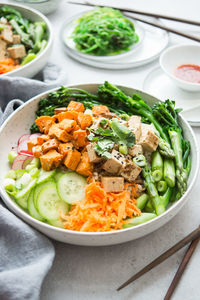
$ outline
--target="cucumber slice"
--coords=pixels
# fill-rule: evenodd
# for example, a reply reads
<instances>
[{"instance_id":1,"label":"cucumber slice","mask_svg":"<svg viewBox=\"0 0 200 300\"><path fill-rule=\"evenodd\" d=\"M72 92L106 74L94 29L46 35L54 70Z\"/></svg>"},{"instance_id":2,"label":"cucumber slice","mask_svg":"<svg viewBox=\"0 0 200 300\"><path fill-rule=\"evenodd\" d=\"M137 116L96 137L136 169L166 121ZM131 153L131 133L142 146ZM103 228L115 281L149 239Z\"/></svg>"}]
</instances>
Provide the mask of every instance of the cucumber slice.
<instances>
[{"instance_id":1,"label":"cucumber slice","mask_svg":"<svg viewBox=\"0 0 200 300\"><path fill-rule=\"evenodd\" d=\"M18 199L22 198L28 195L28 194L35 185L36 185L37 179L35 178L36 179L32 179L25 187L18 191L16 195L14 196L17 201L18 201Z\"/></svg>"},{"instance_id":2,"label":"cucumber slice","mask_svg":"<svg viewBox=\"0 0 200 300\"><path fill-rule=\"evenodd\" d=\"M55 181L57 182L61 176L65 174L66 172L65 171L57 170L56 171L54 175Z\"/></svg>"},{"instance_id":3,"label":"cucumber slice","mask_svg":"<svg viewBox=\"0 0 200 300\"><path fill-rule=\"evenodd\" d=\"M44 218L48 220L59 220L60 214L61 211L64 215L65 214L67 213L69 208L67 204L61 200L58 194L56 186L56 183L52 182L49 182L40 192L38 195L36 200L37 204L37 208L40 215Z\"/></svg>"},{"instance_id":4,"label":"cucumber slice","mask_svg":"<svg viewBox=\"0 0 200 300\"><path fill-rule=\"evenodd\" d=\"M15 199L17 204L24 209L27 209L27 202L30 192L27 193L29 194L27 194L23 197L18 198L20 199Z\"/></svg>"},{"instance_id":5,"label":"cucumber slice","mask_svg":"<svg viewBox=\"0 0 200 300\"><path fill-rule=\"evenodd\" d=\"M36 209L34 203L34 190L32 190L29 195L27 203L27 207L30 215L34 218L40 221L44 221L44 218L42 218Z\"/></svg>"},{"instance_id":6,"label":"cucumber slice","mask_svg":"<svg viewBox=\"0 0 200 300\"><path fill-rule=\"evenodd\" d=\"M48 220L48 223L53 226L55 227L64 228L63 224L61 220Z\"/></svg>"},{"instance_id":7,"label":"cucumber slice","mask_svg":"<svg viewBox=\"0 0 200 300\"><path fill-rule=\"evenodd\" d=\"M53 177L56 171L56 170L49 171L45 171L42 169L41 168L40 173L37 183L39 184L48 180Z\"/></svg>"},{"instance_id":8,"label":"cucumber slice","mask_svg":"<svg viewBox=\"0 0 200 300\"><path fill-rule=\"evenodd\" d=\"M85 187L87 184L86 179L82 176L74 172L72 172L68 171L58 179L57 185L58 193L61 199L69 204L71 204L77 201L81 201L84 198L85 194Z\"/></svg>"},{"instance_id":9,"label":"cucumber slice","mask_svg":"<svg viewBox=\"0 0 200 300\"><path fill-rule=\"evenodd\" d=\"M49 184L49 182L54 182L52 178L51 180L49 180L39 184L37 184L34 190L33 201L36 209L37 211L37 205L36 201L37 203L37 198L41 190Z\"/></svg>"}]
</instances>

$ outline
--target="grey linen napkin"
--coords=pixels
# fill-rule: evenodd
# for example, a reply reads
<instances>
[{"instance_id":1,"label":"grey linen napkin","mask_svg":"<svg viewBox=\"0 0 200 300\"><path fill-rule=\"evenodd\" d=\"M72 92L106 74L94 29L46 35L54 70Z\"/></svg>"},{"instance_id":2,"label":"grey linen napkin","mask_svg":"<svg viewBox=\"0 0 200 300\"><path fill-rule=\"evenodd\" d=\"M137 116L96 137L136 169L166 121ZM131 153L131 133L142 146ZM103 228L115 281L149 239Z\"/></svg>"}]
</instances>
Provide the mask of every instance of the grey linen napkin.
<instances>
[{"instance_id":1,"label":"grey linen napkin","mask_svg":"<svg viewBox=\"0 0 200 300\"><path fill-rule=\"evenodd\" d=\"M44 278L51 267L55 253L52 243L44 236L23 222L0 203L0 300L35 300L39 299L40 289ZM43 79L43 81L32 79L20 78L2 77L0 80L0 105L2 109L0 111L0 124L14 111L14 109L33 96L52 88L65 84L66 80L64 72L54 65L50 64L44 69L43 73L39 74L36 78ZM13 97L18 99L10 101Z\"/></svg>"}]
</instances>

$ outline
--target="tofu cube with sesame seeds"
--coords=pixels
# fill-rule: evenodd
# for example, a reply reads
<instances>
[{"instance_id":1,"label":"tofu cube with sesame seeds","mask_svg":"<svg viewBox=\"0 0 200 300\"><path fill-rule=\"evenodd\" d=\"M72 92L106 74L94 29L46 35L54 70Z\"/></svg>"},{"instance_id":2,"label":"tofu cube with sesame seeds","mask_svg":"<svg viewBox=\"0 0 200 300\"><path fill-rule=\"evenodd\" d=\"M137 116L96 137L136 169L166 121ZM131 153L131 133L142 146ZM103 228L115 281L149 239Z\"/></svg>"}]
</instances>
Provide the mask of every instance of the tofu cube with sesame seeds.
<instances>
[{"instance_id":1,"label":"tofu cube with sesame seeds","mask_svg":"<svg viewBox=\"0 0 200 300\"><path fill-rule=\"evenodd\" d=\"M105 162L102 167L103 169L109 173L114 174L118 174L121 169L125 164L125 157L119 152L115 150L113 150L111 154L112 154L112 157Z\"/></svg>"}]
</instances>

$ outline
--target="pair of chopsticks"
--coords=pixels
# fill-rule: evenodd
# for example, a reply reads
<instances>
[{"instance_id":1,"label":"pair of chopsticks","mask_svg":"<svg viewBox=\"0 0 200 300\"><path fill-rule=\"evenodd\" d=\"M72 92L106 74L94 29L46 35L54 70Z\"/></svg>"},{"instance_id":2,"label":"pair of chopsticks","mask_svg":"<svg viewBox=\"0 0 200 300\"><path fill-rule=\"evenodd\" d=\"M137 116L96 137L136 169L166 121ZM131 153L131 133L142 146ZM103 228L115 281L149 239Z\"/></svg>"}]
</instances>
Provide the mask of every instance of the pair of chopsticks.
<instances>
[{"instance_id":1,"label":"pair of chopsticks","mask_svg":"<svg viewBox=\"0 0 200 300\"><path fill-rule=\"evenodd\" d=\"M144 18L136 17L135 14L146 16L174 21L175 21L192 25L200 26L200 22L196 21L179 18L174 17L160 14L156 14L137 10L128 8L118 7L106 5L96 4L86 1L82 2L74 1L68 1L68 3L73 4L88 6L93 6L104 7L104 6L113 8L122 11L126 16L131 17L132 17L136 20L153 26L167 31L184 37L195 41L200 42L200 38L196 36L188 34L184 32L176 30L172 28L165 26L164 25L155 23L145 19Z\"/></svg>"},{"instance_id":2,"label":"pair of chopsticks","mask_svg":"<svg viewBox=\"0 0 200 300\"><path fill-rule=\"evenodd\" d=\"M200 226L192 232L183 239L176 244L161 255L145 267L142 269L119 287L117 288L117 292L118 291L125 287L146 273L161 263L169 257L189 243L191 242L191 243L188 249L185 254L183 259L177 271L167 292L164 298L164 300L168 300L172 298L171 297L174 291L177 286L180 279L188 263L200 240Z\"/></svg>"}]
</instances>

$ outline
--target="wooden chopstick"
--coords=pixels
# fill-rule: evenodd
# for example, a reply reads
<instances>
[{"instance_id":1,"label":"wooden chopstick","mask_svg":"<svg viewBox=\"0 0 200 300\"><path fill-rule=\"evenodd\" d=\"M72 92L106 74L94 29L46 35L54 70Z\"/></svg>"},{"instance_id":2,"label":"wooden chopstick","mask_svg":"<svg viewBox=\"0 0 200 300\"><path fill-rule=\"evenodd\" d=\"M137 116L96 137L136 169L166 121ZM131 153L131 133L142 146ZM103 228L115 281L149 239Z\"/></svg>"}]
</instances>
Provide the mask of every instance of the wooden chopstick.
<instances>
[{"instance_id":1,"label":"wooden chopstick","mask_svg":"<svg viewBox=\"0 0 200 300\"><path fill-rule=\"evenodd\" d=\"M184 256L184 257L176 273L168 290L164 298L164 300L170 300L172 295L178 284L188 263L198 244L200 240L200 238L196 238L198 239L193 240Z\"/></svg>"},{"instance_id":2,"label":"wooden chopstick","mask_svg":"<svg viewBox=\"0 0 200 300\"><path fill-rule=\"evenodd\" d=\"M145 267L142 269L119 287L117 288L117 292L118 291L125 287L155 267L171 256L180 249L190 242L200 237L200 226L192 232L183 239L177 243L172 247L165 252Z\"/></svg>"},{"instance_id":3,"label":"wooden chopstick","mask_svg":"<svg viewBox=\"0 0 200 300\"><path fill-rule=\"evenodd\" d=\"M124 15L125 15L132 18L136 20L147 24L167 31L184 37L195 41L200 42L200 38L196 36L185 33L186 32L179 31L169 27L149 21L145 19L134 16L131 14L127 13L128 12L135 13L135 10L122 8L112 6L113 7L111 8L116 8L124 12L125 12ZM187 20L178 18L168 17L170 16L165 16L167 19L175 21L183 22L187 21L186 23L194 25L200 25L200 23L198 22ZM104 5L93 4L89 2L76 2L68 1L68 3L73 4L83 5L90 6L99 6L103 7ZM155 17L161 17L162 15L155 14L145 13L146 15ZM111 7L111 6L107 6L107 7ZM139 14L138 10L137 13Z\"/></svg>"},{"instance_id":4,"label":"wooden chopstick","mask_svg":"<svg viewBox=\"0 0 200 300\"><path fill-rule=\"evenodd\" d=\"M106 4L107 5L95 4L87 1L81 2L75 1L68 1L68 3L73 4L89 6L93 6L104 7L104 6L113 8L118 9L122 11L129 12L136 14L158 18L160 18L168 20L180 22L188 24L200 26L200 22L186 19L169 16L165 15L152 13L143 11L141 11L129 8L122 8L114 6L110 6Z\"/></svg>"},{"instance_id":5,"label":"wooden chopstick","mask_svg":"<svg viewBox=\"0 0 200 300\"><path fill-rule=\"evenodd\" d=\"M149 21L145 19L136 17L128 13L125 13L123 14L129 17L131 17L136 20L153 26L167 31L175 34L178 35L182 36L195 41L200 42L200 38L196 36L188 34L184 32L176 30L172 28L159 24L157 24L153 22Z\"/></svg>"}]
</instances>

